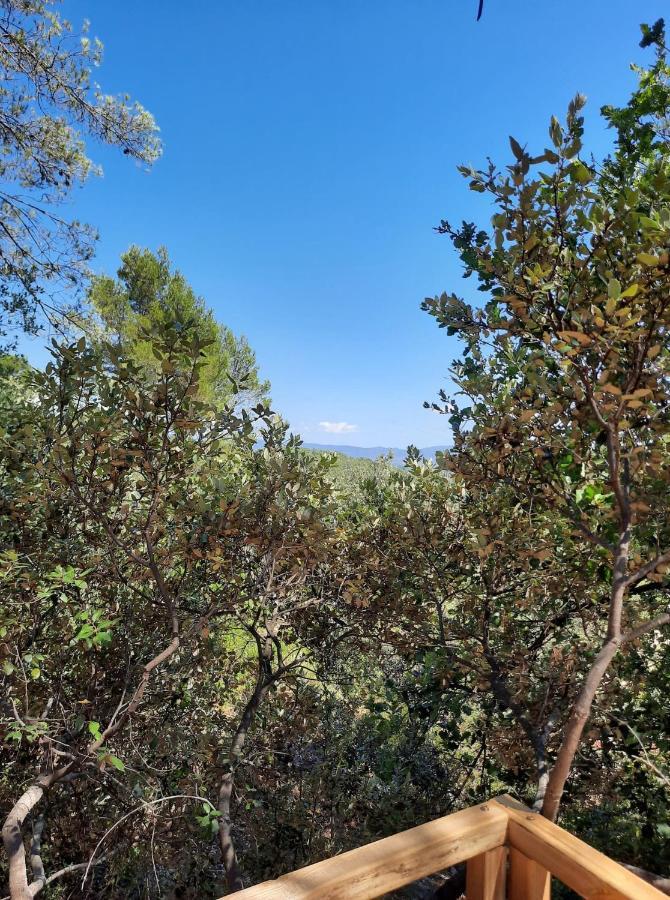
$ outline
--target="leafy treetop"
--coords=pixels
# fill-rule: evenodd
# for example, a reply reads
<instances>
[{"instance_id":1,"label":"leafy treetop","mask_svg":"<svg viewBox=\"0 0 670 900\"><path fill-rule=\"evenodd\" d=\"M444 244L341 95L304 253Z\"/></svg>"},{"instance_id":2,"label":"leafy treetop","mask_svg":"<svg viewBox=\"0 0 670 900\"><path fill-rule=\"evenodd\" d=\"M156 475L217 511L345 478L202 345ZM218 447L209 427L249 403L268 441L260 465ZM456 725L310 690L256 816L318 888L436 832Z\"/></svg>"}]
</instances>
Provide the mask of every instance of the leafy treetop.
<instances>
[{"instance_id":1,"label":"leafy treetop","mask_svg":"<svg viewBox=\"0 0 670 900\"><path fill-rule=\"evenodd\" d=\"M71 24L60 17L52 0L2 0L0 7L0 292L2 334L17 325L33 332L38 326L41 312L51 316L63 311L63 304L55 298L56 291L81 283L95 240L94 230L78 221L65 219L57 210L73 189L101 170L89 158L84 140L87 135L118 148L141 163L152 164L162 152L154 119L139 103L131 101L127 95L116 97L104 93L90 76L102 61L102 43L89 37L87 23L81 36L74 35Z\"/></svg>"},{"instance_id":2,"label":"leafy treetop","mask_svg":"<svg viewBox=\"0 0 670 900\"><path fill-rule=\"evenodd\" d=\"M202 298L197 296L182 274L172 267L165 247L155 252L132 245L122 256L116 279L106 276L97 276L92 280L89 295L92 307L98 313L106 331L115 343L142 365L159 369L160 362L155 355L152 336L174 321L179 329L197 333L203 345L203 368L199 383L200 398L222 405L234 394L239 403L252 404L266 398L270 384L259 379L255 355L245 338L235 336L229 328L218 323Z\"/></svg>"}]
</instances>

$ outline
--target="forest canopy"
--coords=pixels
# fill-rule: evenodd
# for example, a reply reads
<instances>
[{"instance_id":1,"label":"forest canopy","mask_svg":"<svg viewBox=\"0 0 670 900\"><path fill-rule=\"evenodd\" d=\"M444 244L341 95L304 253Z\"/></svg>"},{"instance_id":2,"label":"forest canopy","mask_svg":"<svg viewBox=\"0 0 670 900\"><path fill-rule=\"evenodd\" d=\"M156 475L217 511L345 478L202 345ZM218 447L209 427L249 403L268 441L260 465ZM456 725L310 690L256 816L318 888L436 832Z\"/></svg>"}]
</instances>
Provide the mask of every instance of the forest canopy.
<instances>
[{"instance_id":1,"label":"forest canopy","mask_svg":"<svg viewBox=\"0 0 670 900\"><path fill-rule=\"evenodd\" d=\"M90 275L88 231L40 206L34 225L11 192L14 181L55 203L92 169L80 135L96 136L148 164L159 154L155 122L140 105L91 92L88 70L101 51L96 42L78 41L47 1L0 2L0 129L4 146L0 284L8 323L31 332L55 315L62 329L43 368L7 351L0 359L0 801L4 852L0 872L12 900L41 897L217 897L506 791L625 863L662 875L669 872L670 721L667 703L670 662L670 212L669 77L663 21L642 28L647 67L636 67L637 85L626 105L601 110L613 138L611 153L597 161L589 151L580 94L549 125L547 146L532 148L511 137L508 162L459 170L489 204L490 222L438 225L460 258L471 294L439 293L422 304L439 326L459 339L462 355L452 366L454 390L430 404L453 430L453 445L432 463L410 447L403 468L306 450L271 403L251 346L218 320L167 254L128 243L116 274ZM56 306L46 299L61 277L82 287L78 308Z\"/></svg>"}]
</instances>

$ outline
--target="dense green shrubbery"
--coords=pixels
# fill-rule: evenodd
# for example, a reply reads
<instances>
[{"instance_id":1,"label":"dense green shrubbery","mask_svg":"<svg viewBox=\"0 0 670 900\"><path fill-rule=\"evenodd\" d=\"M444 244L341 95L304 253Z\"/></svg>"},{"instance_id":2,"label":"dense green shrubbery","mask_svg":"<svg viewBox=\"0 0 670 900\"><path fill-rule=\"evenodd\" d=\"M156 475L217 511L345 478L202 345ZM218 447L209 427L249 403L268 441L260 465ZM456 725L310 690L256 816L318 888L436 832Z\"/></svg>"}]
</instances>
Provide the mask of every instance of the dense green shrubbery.
<instances>
[{"instance_id":1,"label":"dense green shrubbery","mask_svg":"<svg viewBox=\"0 0 670 900\"><path fill-rule=\"evenodd\" d=\"M513 162L505 171L464 169L474 190L492 195L492 230L442 225L490 301L478 310L451 294L426 301L426 308L465 345L453 374L465 403L443 399L454 430L454 448L432 465L411 451L405 467L306 451L268 407L250 348L217 323L164 255L134 249L125 255L118 279L97 279L91 288L92 318L79 317L80 332L53 347L53 361L42 373L7 355L0 364L0 666L0 798L13 896L212 897L506 791L542 809L612 855L650 869L670 869L667 849L669 764L668 671L670 330L670 176L667 140L668 74L659 26L647 32L659 53L626 108L604 111L618 136L614 154L597 166L581 156L583 98L570 104L565 130L553 119L550 148L534 157L512 139Z\"/></svg>"}]
</instances>

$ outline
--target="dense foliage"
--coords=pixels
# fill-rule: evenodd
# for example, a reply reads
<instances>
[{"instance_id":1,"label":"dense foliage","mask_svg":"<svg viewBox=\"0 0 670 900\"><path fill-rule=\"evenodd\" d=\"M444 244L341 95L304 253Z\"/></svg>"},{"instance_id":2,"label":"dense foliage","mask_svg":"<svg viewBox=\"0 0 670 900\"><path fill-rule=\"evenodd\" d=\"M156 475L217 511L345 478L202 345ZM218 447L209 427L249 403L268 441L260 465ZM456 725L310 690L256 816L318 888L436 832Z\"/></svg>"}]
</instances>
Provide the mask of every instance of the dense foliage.
<instances>
[{"instance_id":1,"label":"dense foliage","mask_svg":"<svg viewBox=\"0 0 670 900\"><path fill-rule=\"evenodd\" d=\"M203 349L203 367L199 381L200 396L221 406L235 394L239 403L251 403L267 398L268 382L260 382L254 353L245 338L236 337L229 328L218 323L202 298L197 296L182 274L172 268L166 249L161 247L156 253L133 246L122 256L116 279L106 276L96 276L91 281L89 292L90 307L93 315L85 325L89 335L99 319L103 335L130 354L143 366L159 366L150 337L152 331L175 319L198 332L206 343Z\"/></svg>"},{"instance_id":2,"label":"dense foliage","mask_svg":"<svg viewBox=\"0 0 670 900\"><path fill-rule=\"evenodd\" d=\"M456 394L433 405L453 426L454 446L431 464L410 447L405 467L305 450L270 406L251 349L214 318L164 252L130 247L116 275L91 280L86 303L43 371L12 355L0 357L0 738L3 862L12 900L34 897L214 897L507 790L624 861L658 872L669 872L670 719L667 704L670 651L670 521L668 517L670 378L670 212L669 91L662 22L642 38L657 54L627 106L602 110L616 137L612 155L596 163L583 152L582 96L571 102L565 123L550 122L550 147L534 154L511 138L511 165L463 170L473 190L491 197L491 227L442 225L484 298L480 304L442 293L423 306L464 345L453 371ZM44 53L61 26L43 4L8 4L7 16L28 15ZM137 111L143 142L148 121Z\"/></svg>"},{"instance_id":3,"label":"dense foliage","mask_svg":"<svg viewBox=\"0 0 670 900\"><path fill-rule=\"evenodd\" d=\"M88 156L84 138L91 137L116 147L139 162L150 165L161 153L154 119L139 103L103 93L90 77L102 59L102 44L86 34L77 35L55 9L54 0L2 0L0 7L0 149L0 337L19 327L35 332L44 316L58 323L67 307L63 291L83 283L97 233L91 226L65 217L61 207L74 188L99 171Z\"/></svg>"},{"instance_id":4,"label":"dense foliage","mask_svg":"<svg viewBox=\"0 0 670 900\"><path fill-rule=\"evenodd\" d=\"M571 697L565 717L548 694L543 711L555 721L534 723L556 747L554 764L540 788L543 813L554 819L597 692L615 672L619 657L641 646L670 621L665 579L670 565L670 525L666 500L670 474L667 446L670 407L667 335L670 322L667 251L670 235L670 152L666 132L668 73L660 30L656 67L640 74L640 86L625 112L606 108L603 114L617 130L616 152L599 165L581 161L584 98L578 95L570 104L564 128L553 118L550 128L551 148L534 156L510 137L514 162L501 172L491 162L486 170L463 168L473 190L490 194L495 211L489 232L465 223L457 230L444 221L439 229L451 237L465 265L492 299L477 311L455 295L443 295L423 304L441 324L464 338L467 356L455 366L455 380L470 404L451 410L456 444L446 465L474 496L509 489L526 516L525 540L554 557L565 546L572 560L583 556L579 571L587 578L570 586L590 608L579 610L581 629L561 652L579 664L563 689ZM556 610L564 633L577 612L561 602Z\"/></svg>"}]
</instances>

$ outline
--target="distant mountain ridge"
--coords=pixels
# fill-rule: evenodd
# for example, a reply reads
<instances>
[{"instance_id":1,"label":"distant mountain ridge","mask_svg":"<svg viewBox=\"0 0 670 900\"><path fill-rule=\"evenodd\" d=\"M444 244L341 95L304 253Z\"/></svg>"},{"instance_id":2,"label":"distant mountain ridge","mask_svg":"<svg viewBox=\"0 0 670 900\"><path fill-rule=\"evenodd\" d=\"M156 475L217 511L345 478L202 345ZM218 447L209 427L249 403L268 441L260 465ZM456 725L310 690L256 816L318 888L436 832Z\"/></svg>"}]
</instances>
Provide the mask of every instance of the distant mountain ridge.
<instances>
[{"instance_id":1,"label":"distant mountain ridge","mask_svg":"<svg viewBox=\"0 0 670 900\"><path fill-rule=\"evenodd\" d=\"M305 442L303 446L307 449L340 453L351 457L358 458L376 459L380 456L391 454L395 465L402 466L406 455L406 449L380 446L370 447L364 447L349 445L321 444ZM419 448L421 453L426 459L434 460L436 452L447 450L446 445Z\"/></svg>"}]
</instances>

